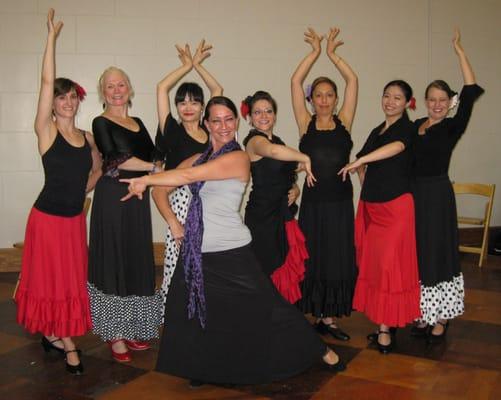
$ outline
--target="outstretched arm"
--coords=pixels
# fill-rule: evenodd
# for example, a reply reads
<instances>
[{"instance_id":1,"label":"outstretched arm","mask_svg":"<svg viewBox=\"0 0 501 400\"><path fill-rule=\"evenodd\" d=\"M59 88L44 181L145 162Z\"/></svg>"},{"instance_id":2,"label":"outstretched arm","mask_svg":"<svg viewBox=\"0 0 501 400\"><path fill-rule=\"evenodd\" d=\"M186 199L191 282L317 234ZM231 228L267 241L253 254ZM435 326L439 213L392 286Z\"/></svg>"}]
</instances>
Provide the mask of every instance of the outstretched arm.
<instances>
[{"instance_id":1,"label":"outstretched arm","mask_svg":"<svg viewBox=\"0 0 501 400\"><path fill-rule=\"evenodd\" d=\"M348 164L339 171L337 175L342 175L343 182L346 178L347 173L353 173L355 172L368 163L385 159L392 157L404 151L405 149L405 144L400 141L394 141L383 146L367 154ZM365 176L365 169L364 172L363 176Z\"/></svg>"},{"instance_id":2,"label":"outstretched arm","mask_svg":"<svg viewBox=\"0 0 501 400\"><path fill-rule=\"evenodd\" d=\"M162 132L164 128L166 119L171 110L170 107L169 92L179 81L183 77L193 68L193 62L189 45L187 43L183 48L176 44L176 48L178 52L178 56L183 64L171 72L162 79L157 85L157 108L159 127Z\"/></svg>"},{"instance_id":3,"label":"outstretched arm","mask_svg":"<svg viewBox=\"0 0 501 400\"><path fill-rule=\"evenodd\" d=\"M463 77L464 85L471 85L476 83L475 76L471 65L467 57L460 41L460 33L459 29L455 29L455 35L453 39L453 43L454 49L458 57Z\"/></svg>"},{"instance_id":4,"label":"outstretched arm","mask_svg":"<svg viewBox=\"0 0 501 400\"><path fill-rule=\"evenodd\" d=\"M41 84L37 109L34 126L38 139L38 145L40 153L43 154L50 146L54 139L56 132L52 117L52 112L54 96L55 67L55 48L57 38L63 26L63 22L59 21L54 25L54 9L50 8L48 13L47 20L47 26L48 30L47 41L42 64Z\"/></svg>"},{"instance_id":5,"label":"outstretched arm","mask_svg":"<svg viewBox=\"0 0 501 400\"><path fill-rule=\"evenodd\" d=\"M272 143L264 137L256 136L251 139L247 144L246 149L252 159L255 156L264 157L282 161L294 161L300 163L302 168L306 173L306 177L308 186L313 186L316 179L313 174L311 168L311 161L309 156L296 150L284 145Z\"/></svg>"},{"instance_id":6,"label":"outstretched arm","mask_svg":"<svg viewBox=\"0 0 501 400\"><path fill-rule=\"evenodd\" d=\"M246 153L242 151L234 151L197 166L185 168L178 167L177 169L167 171L151 175L146 175L138 178L126 179L121 179L120 181L129 184L129 194L120 200L124 201L134 196L141 198L147 186L180 186L195 182L213 180L236 179L247 182L249 178L250 166L250 162Z\"/></svg>"},{"instance_id":7,"label":"outstretched arm","mask_svg":"<svg viewBox=\"0 0 501 400\"><path fill-rule=\"evenodd\" d=\"M304 41L310 44L312 48L311 52L302 60L291 77L291 95L294 114L299 131L299 136L303 135L306 131L308 124L311 119L311 115L306 106L305 94L303 87L304 80L321 53L321 42L324 36L320 36L311 28L309 28L304 34Z\"/></svg>"},{"instance_id":8,"label":"outstretched arm","mask_svg":"<svg viewBox=\"0 0 501 400\"><path fill-rule=\"evenodd\" d=\"M330 28L329 34L327 40L327 46L326 51L329 58L338 70L346 83L345 87L343 103L338 115L344 126L350 131L356 110L358 93L358 77L345 60L336 54L336 49L345 42L337 39L337 37L340 31L339 28Z\"/></svg>"},{"instance_id":9,"label":"outstretched arm","mask_svg":"<svg viewBox=\"0 0 501 400\"><path fill-rule=\"evenodd\" d=\"M223 93L223 87L219 83L207 70L202 64L203 61L210 56L210 50L212 49L212 45L205 43L205 40L202 40L199 44L195 53L193 57L193 67L196 71L201 77L209 89L211 96L211 98L215 96L221 96Z\"/></svg>"}]
</instances>

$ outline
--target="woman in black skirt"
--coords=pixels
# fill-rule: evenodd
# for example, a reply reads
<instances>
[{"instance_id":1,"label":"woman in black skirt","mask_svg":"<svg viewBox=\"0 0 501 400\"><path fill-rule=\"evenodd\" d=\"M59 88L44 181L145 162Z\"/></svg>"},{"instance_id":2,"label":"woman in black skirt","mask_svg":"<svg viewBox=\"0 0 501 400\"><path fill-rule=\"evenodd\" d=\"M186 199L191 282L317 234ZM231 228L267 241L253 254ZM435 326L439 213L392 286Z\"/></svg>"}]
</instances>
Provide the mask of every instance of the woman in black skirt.
<instances>
[{"instance_id":1,"label":"woman in black skirt","mask_svg":"<svg viewBox=\"0 0 501 400\"><path fill-rule=\"evenodd\" d=\"M252 188L245 211L245 223L252 234L252 247L265 274L269 275L280 293L291 303L296 303L301 297L300 284L304 278L305 270L305 261L308 257L304 236L299 228L295 215L298 208L295 201L299 195L299 189L295 183L298 164L305 169L308 183L312 185L315 179L311 171L311 162L308 156L285 145L281 138L273 133L277 112L277 103L269 93L264 91L257 91L242 102L241 112L244 118L250 115L249 122L253 128L243 142L251 162Z\"/></svg>"},{"instance_id":2,"label":"woman in black skirt","mask_svg":"<svg viewBox=\"0 0 501 400\"><path fill-rule=\"evenodd\" d=\"M355 261L353 191L351 180L343 181L336 173L348 162L353 144L350 133L357 103L358 87L358 78L347 62L337 54L337 48L344 43L338 39L339 28L331 28L327 37L326 54L345 82L343 102L340 106L336 85L329 77L317 77L305 95L303 83L308 73L320 55L322 37L310 28L305 34L305 40L312 48L298 66L291 79L292 104L300 138L299 150L311 158L313 172L317 181L313 187L304 184L299 217L299 225L305 236L309 257L306 264L306 275L302 285L302 299L296 304L305 313L310 313L317 318L317 331L330 335L339 340L350 340L349 335L340 329L334 317L349 316L352 310L352 302L357 274ZM309 111L304 97L312 105L313 115Z\"/></svg>"},{"instance_id":3,"label":"woman in black skirt","mask_svg":"<svg viewBox=\"0 0 501 400\"><path fill-rule=\"evenodd\" d=\"M458 57L464 81L464 85L460 95L458 109L454 117L447 118L449 111L457 104L457 93L453 92L447 83L441 80L434 81L427 86L425 97L425 103L429 116L415 121L418 131L414 152L415 164L414 169L415 179L413 190L415 202L418 260L421 285L421 320L412 330L412 334L421 336L428 332L431 342L444 338L448 325L448 320L464 313L464 284L459 262L457 220L455 198L448 172L452 152L467 127L475 100L485 91L476 84L474 73L461 44L459 31L456 31L453 41L454 49ZM428 331L428 325L433 327Z\"/></svg>"},{"instance_id":4,"label":"woman in black skirt","mask_svg":"<svg viewBox=\"0 0 501 400\"><path fill-rule=\"evenodd\" d=\"M127 191L117 179L141 176L155 171L156 167L152 162L154 146L145 126L139 118L129 116L133 90L128 77L124 71L115 67L109 67L103 73L99 81L100 94L104 105L104 112L93 120L93 130L97 146L103 157L103 175L96 186L91 217L89 255L89 290L93 331L109 344L113 358L119 362L131 361L129 350L145 350L149 348L147 340L157 337L161 318L161 296L155 292L155 276L153 255L151 219L149 197L143 201L119 202Z\"/></svg>"},{"instance_id":5,"label":"woman in black skirt","mask_svg":"<svg viewBox=\"0 0 501 400\"><path fill-rule=\"evenodd\" d=\"M217 96L208 101L204 123L210 133L211 142L207 151L185 160L177 169L139 178L122 180L129 183L129 194L123 200L136 196L141 198L148 185L159 185L173 187L188 184L193 195L185 226L185 235L179 264L175 271L167 298L164 330L156 370L193 380L192 384L203 382L245 384L264 383L289 377L305 370L322 357L333 371L343 370L344 366L336 354L325 345L299 311L283 299L263 272L250 246L251 236L249 230L242 222L239 207L250 173L249 158L234 139L238 122L236 106L227 97Z\"/></svg>"}]
</instances>

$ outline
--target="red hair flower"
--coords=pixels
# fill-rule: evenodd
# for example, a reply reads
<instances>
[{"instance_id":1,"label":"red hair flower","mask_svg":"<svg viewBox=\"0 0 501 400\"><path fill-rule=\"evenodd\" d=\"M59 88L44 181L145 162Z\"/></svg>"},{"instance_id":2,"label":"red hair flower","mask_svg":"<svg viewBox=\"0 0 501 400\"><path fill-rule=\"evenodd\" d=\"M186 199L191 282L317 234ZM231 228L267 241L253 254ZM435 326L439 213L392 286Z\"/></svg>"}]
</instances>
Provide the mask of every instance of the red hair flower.
<instances>
[{"instance_id":1,"label":"red hair flower","mask_svg":"<svg viewBox=\"0 0 501 400\"><path fill-rule=\"evenodd\" d=\"M240 112L243 118L246 119L250 112L249 101L249 97L251 96L249 96L243 100L242 101L240 107Z\"/></svg>"},{"instance_id":2,"label":"red hair flower","mask_svg":"<svg viewBox=\"0 0 501 400\"><path fill-rule=\"evenodd\" d=\"M414 111L416 108L416 101L415 97L411 97L410 101L409 99L409 104L408 108Z\"/></svg>"},{"instance_id":3,"label":"red hair flower","mask_svg":"<svg viewBox=\"0 0 501 400\"><path fill-rule=\"evenodd\" d=\"M79 83L74 82L75 87L75 91L80 102L84 100L87 93L86 92L84 88L78 84Z\"/></svg>"}]
</instances>

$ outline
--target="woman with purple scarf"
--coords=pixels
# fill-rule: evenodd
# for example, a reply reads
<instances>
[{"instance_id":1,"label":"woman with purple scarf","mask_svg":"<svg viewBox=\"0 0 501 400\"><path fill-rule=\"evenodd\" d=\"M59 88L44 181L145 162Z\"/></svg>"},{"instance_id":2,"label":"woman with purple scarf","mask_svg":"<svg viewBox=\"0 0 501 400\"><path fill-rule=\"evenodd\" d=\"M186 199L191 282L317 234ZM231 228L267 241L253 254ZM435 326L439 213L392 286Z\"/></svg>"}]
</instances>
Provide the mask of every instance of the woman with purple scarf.
<instances>
[{"instance_id":1,"label":"woman with purple scarf","mask_svg":"<svg viewBox=\"0 0 501 400\"><path fill-rule=\"evenodd\" d=\"M204 122L210 134L210 146L202 155L197 154L181 163L178 168L153 175L121 180L129 184L129 193L123 200L136 196L141 199L148 186L165 186L171 189L187 184L193 194L185 226L185 236L179 261L182 265L176 268L166 302L165 325L156 370L189 379L192 387L205 383L258 384L282 379L301 373L322 358L330 370L339 371L346 368L337 355L325 345L299 311L283 299L263 272L250 247L251 236L247 227L243 224L239 209L243 194L250 175L250 163L248 157L235 140L238 123L237 110L232 101L225 97L218 96L212 98L207 105Z\"/></svg>"}]
</instances>

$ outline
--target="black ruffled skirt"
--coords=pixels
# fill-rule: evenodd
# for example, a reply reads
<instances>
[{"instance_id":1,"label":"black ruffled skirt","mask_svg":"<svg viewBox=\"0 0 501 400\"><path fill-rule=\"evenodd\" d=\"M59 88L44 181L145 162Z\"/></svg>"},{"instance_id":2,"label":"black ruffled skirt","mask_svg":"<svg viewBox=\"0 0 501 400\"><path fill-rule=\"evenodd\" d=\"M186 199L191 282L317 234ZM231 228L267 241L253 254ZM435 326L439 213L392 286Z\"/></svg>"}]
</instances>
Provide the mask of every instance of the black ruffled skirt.
<instances>
[{"instance_id":1,"label":"black ruffled skirt","mask_svg":"<svg viewBox=\"0 0 501 400\"><path fill-rule=\"evenodd\" d=\"M353 203L351 199L332 202L303 202L300 209L299 224L305 236L309 257L306 263L306 275L302 285L302 299L296 304L305 313L310 313L317 317L343 316L349 316L352 310L352 303L356 279L358 271L356 267L354 239L354 216Z\"/></svg>"}]
</instances>

